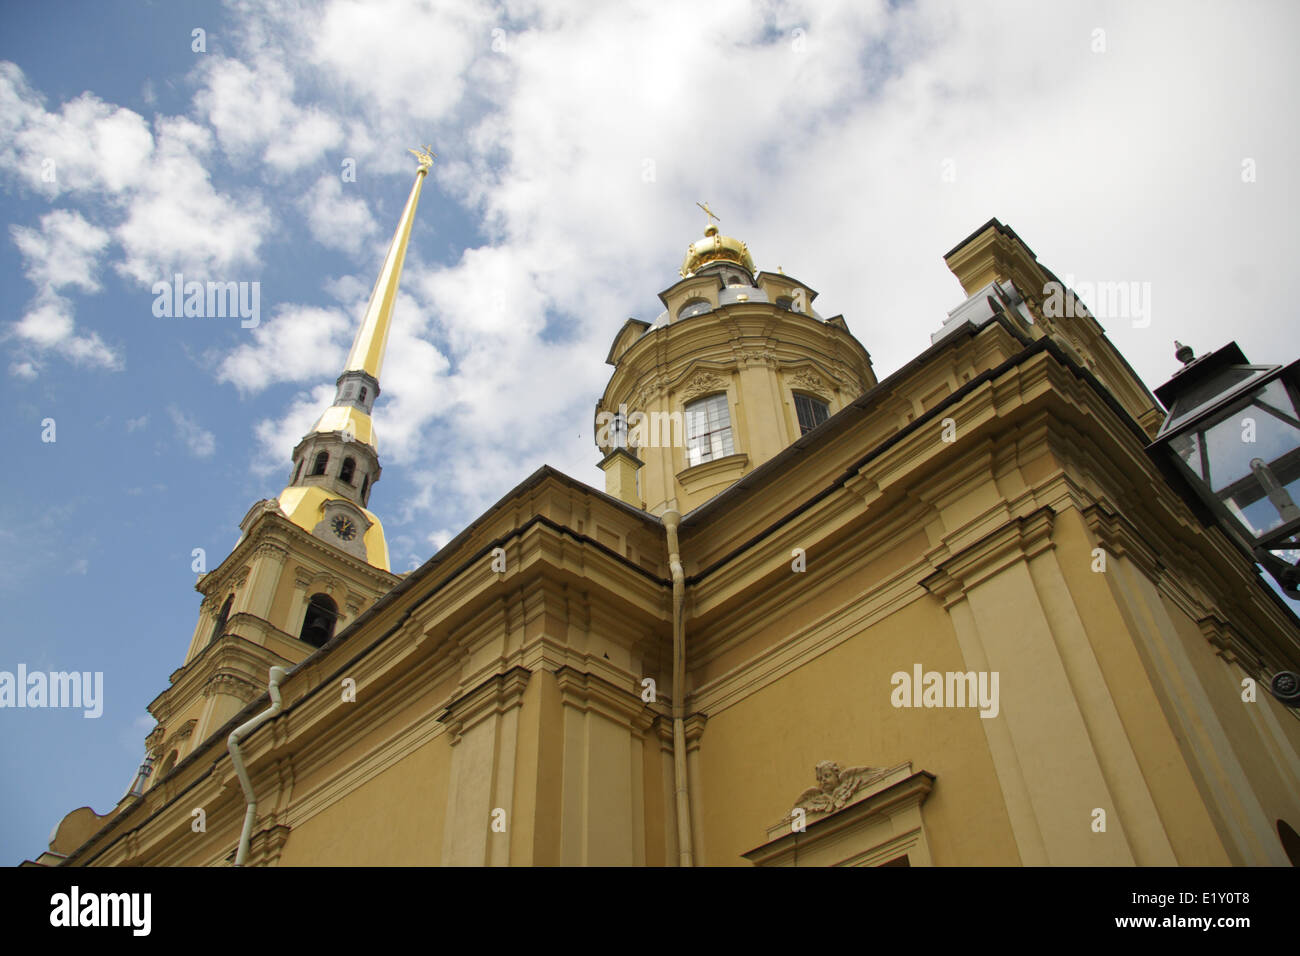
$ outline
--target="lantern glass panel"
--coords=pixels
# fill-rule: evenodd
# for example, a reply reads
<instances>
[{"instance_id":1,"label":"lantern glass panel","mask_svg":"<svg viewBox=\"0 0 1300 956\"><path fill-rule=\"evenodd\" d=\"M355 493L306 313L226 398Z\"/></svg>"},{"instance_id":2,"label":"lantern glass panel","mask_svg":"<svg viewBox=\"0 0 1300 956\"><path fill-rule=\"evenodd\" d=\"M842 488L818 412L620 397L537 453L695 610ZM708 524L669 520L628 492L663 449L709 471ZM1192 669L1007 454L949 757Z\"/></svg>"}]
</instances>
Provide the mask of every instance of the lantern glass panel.
<instances>
[{"instance_id":1,"label":"lantern glass panel","mask_svg":"<svg viewBox=\"0 0 1300 956\"><path fill-rule=\"evenodd\" d=\"M1294 397L1283 380L1276 379L1255 393L1247 405L1220 417L1170 445L1213 494L1253 537L1259 538L1283 524L1300 518L1295 502L1300 496L1300 422Z\"/></svg>"}]
</instances>

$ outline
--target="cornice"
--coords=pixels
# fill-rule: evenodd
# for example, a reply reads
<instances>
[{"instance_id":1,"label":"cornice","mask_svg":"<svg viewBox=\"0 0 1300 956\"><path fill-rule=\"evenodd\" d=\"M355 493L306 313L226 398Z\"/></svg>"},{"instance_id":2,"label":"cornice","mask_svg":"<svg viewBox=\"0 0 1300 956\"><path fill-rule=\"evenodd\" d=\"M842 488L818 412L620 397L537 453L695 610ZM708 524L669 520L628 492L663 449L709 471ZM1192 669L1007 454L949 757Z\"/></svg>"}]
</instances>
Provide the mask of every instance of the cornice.
<instances>
[{"instance_id":1,"label":"cornice","mask_svg":"<svg viewBox=\"0 0 1300 956\"><path fill-rule=\"evenodd\" d=\"M451 745L456 745L467 731L485 719L505 712L520 705L532 672L522 667L512 667L508 671L491 676L469 692L447 704L435 720L446 725L451 736Z\"/></svg>"},{"instance_id":2,"label":"cornice","mask_svg":"<svg viewBox=\"0 0 1300 956\"><path fill-rule=\"evenodd\" d=\"M926 555L935 572L920 582L923 587L942 600L946 608L963 599L967 591L1019 561L1026 561L1053 547L1052 536L1055 513L1051 508L1043 507L1028 515L1015 518L1003 526L955 553L950 553L944 543Z\"/></svg>"},{"instance_id":3,"label":"cornice","mask_svg":"<svg viewBox=\"0 0 1300 956\"><path fill-rule=\"evenodd\" d=\"M708 718L708 714L697 711L686 716L683 720L683 727L688 753L698 751ZM673 719L670 714L656 714L651 722L652 731L657 737L663 750L671 751L673 744Z\"/></svg>"},{"instance_id":4,"label":"cornice","mask_svg":"<svg viewBox=\"0 0 1300 956\"><path fill-rule=\"evenodd\" d=\"M223 694L235 697L246 704L254 700L264 692L264 688L260 685L239 674L228 672L222 672L215 675L204 684L203 692L205 696L212 696L218 694Z\"/></svg>"},{"instance_id":5,"label":"cornice","mask_svg":"<svg viewBox=\"0 0 1300 956\"><path fill-rule=\"evenodd\" d=\"M375 567L327 544L293 523L279 511L263 507L235 547L216 569L201 577L194 587L206 597L214 597L219 593L241 585L242 581L235 569L258 558L274 560L282 563L291 553L308 554L319 559L322 564L340 565L353 573L372 590L383 593L392 588L402 580L399 576ZM242 577L246 579L248 568L244 567Z\"/></svg>"},{"instance_id":6,"label":"cornice","mask_svg":"<svg viewBox=\"0 0 1300 956\"><path fill-rule=\"evenodd\" d=\"M579 671L570 665L563 665L554 672L562 705L585 712L595 712L631 729L639 735L652 724L656 716L653 710L648 710L638 694L628 689L621 688L604 679L589 672Z\"/></svg>"},{"instance_id":7,"label":"cornice","mask_svg":"<svg viewBox=\"0 0 1300 956\"><path fill-rule=\"evenodd\" d=\"M749 459L746 453L737 453L686 468L675 475L676 480L684 487L698 483L707 484L710 480L728 476L735 472L743 471L748 465Z\"/></svg>"},{"instance_id":8,"label":"cornice","mask_svg":"<svg viewBox=\"0 0 1300 956\"><path fill-rule=\"evenodd\" d=\"M866 372L870 370L870 356L860 342L847 330L806 314L780 309L769 303L753 301L725 305L698 316L649 330L624 350L600 400L599 408L617 407L616 395L637 395L641 408L663 388L663 377L677 377L673 370L699 363L712 363L731 367L752 362L767 365L796 362L819 357L829 363L844 362L843 349L857 353L853 361L862 363ZM654 383L640 381L646 376L653 376Z\"/></svg>"},{"instance_id":9,"label":"cornice","mask_svg":"<svg viewBox=\"0 0 1300 956\"><path fill-rule=\"evenodd\" d=\"M242 691L235 691L235 685L223 683L220 690L210 687L211 682L220 674L235 675L255 688L254 698L266 691L258 681L272 665L290 665L294 663L265 647L237 634L228 633L203 649L203 653L173 674L172 684L149 705L149 711L165 724L164 715L170 715L199 695L209 696L213 693L233 692L235 696L245 699ZM268 628L274 630L273 626L262 622Z\"/></svg>"},{"instance_id":10,"label":"cornice","mask_svg":"<svg viewBox=\"0 0 1300 956\"><path fill-rule=\"evenodd\" d=\"M1089 531L1100 546L1111 555L1129 558L1141 572L1154 581L1159 580L1166 570L1165 565L1156 549L1151 546L1129 519L1111 510L1098 502L1086 506L1079 511Z\"/></svg>"},{"instance_id":11,"label":"cornice","mask_svg":"<svg viewBox=\"0 0 1300 956\"><path fill-rule=\"evenodd\" d=\"M1262 652L1226 621L1216 614L1211 614L1196 621L1197 626L1210 645L1215 648L1215 653L1229 663L1235 663L1258 681L1265 681L1265 672L1269 669Z\"/></svg>"}]
</instances>

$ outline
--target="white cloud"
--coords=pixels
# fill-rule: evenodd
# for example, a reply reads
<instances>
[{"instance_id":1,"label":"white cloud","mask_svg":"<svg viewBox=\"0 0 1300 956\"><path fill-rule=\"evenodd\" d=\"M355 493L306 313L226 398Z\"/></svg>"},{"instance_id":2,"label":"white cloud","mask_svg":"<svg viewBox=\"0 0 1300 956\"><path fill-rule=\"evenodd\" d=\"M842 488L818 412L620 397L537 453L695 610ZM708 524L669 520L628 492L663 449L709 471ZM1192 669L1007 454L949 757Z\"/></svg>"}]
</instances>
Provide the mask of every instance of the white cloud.
<instances>
[{"instance_id":1,"label":"white cloud","mask_svg":"<svg viewBox=\"0 0 1300 956\"><path fill-rule=\"evenodd\" d=\"M197 458L207 458L213 455L216 447L213 433L202 428L193 418L174 406L169 406L168 411L174 423L177 437L182 441L191 455Z\"/></svg>"},{"instance_id":2,"label":"white cloud","mask_svg":"<svg viewBox=\"0 0 1300 956\"><path fill-rule=\"evenodd\" d=\"M25 275L36 287L36 297L19 321L10 325L9 334L18 340L20 349L37 352L53 351L78 364L116 370L124 367L120 353L107 345L96 332L77 331L72 303L62 292L69 287L85 292L97 292L100 286L97 276L99 260L109 242L108 233L90 223L78 213L55 209L41 218L39 230L15 225L10 228L13 239L23 257ZM33 354L11 364L11 374L29 380L37 376L40 366Z\"/></svg>"},{"instance_id":3,"label":"white cloud","mask_svg":"<svg viewBox=\"0 0 1300 956\"><path fill-rule=\"evenodd\" d=\"M340 310L290 304L251 331L252 340L237 347L222 360L217 373L217 381L234 384L242 393L254 393L273 383L333 380L342 370L352 329L352 320Z\"/></svg>"},{"instance_id":4,"label":"white cloud","mask_svg":"<svg viewBox=\"0 0 1300 956\"><path fill-rule=\"evenodd\" d=\"M441 549L459 533L459 530L454 530L446 528L441 528L427 535L426 540L435 552Z\"/></svg>"},{"instance_id":5,"label":"white cloud","mask_svg":"<svg viewBox=\"0 0 1300 956\"><path fill-rule=\"evenodd\" d=\"M357 196L344 196L344 187L338 175L326 174L299 200L299 207L305 216L313 238L325 246L354 254L361 253L364 242L376 233L377 225L365 201Z\"/></svg>"},{"instance_id":6,"label":"white cloud","mask_svg":"<svg viewBox=\"0 0 1300 956\"><path fill-rule=\"evenodd\" d=\"M458 105L466 84L466 73L476 54L487 46L495 17L484 4L454 0L433 5L400 0L335 0L307 24L311 44L310 57L317 70L354 91L360 101L399 107L404 117L427 122L441 118Z\"/></svg>"},{"instance_id":7,"label":"white cloud","mask_svg":"<svg viewBox=\"0 0 1300 956\"><path fill-rule=\"evenodd\" d=\"M9 62L0 62L0 169L4 169L29 188L52 198L66 192L77 194L117 194L139 185L146 178L153 142L147 123L135 112L107 104L88 92L64 104L57 113L46 112L38 95L29 86L20 68Z\"/></svg>"},{"instance_id":8,"label":"white cloud","mask_svg":"<svg viewBox=\"0 0 1300 956\"><path fill-rule=\"evenodd\" d=\"M100 292L96 266L113 238L124 253L114 269L146 285L182 270L201 281L241 279L234 270L255 268L258 247L271 226L269 213L256 195L230 196L214 189L203 159L211 150L211 132L184 117L158 117L152 129L141 116L85 93L50 113L14 63L0 63L0 171L29 189L51 198L65 194L85 205L81 211L56 210L42 218L40 231L17 225L12 234L25 259L27 275L37 287L34 303L9 331L30 349L55 351L75 363L113 369L124 368L123 355L94 332L77 332L72 302L60 291L68 285L84 293ZM42 367L36 356L26 356L10 366L13 374L30 379Z\"/></svg>"},{"instance_id":9,"label":"white cloud","mask_svg":"<svg viewBox=\"0 0 1300 956\"><path fill-rule=\"evenodd\" d=\"M223 148L234 158L243 160L260 150L263 161L279 172L291 172L318 160L321 154L339 144L343 134L339 122L317 107L299 107L294 101L294 80L284 67L269 57L263 55L252 68L239 60L220 57L209 58L203 66L204 86L195 97L195 105L212 125Z\"/></svg>"},{"instance_id":10,"label":"white cloud","mask_svg":"<svg viewBox=\"0 0 1300 956\"><path fill-rule=\"evenodd\" d=\"M323 412L331 403L335 392L334 384L323 384L297 396L286 413L278 418L261 420L254 427L257 450L251 466L254 473L263 478L282 470L288 474L292 449L310 430Z\"/></svg>"},{"instance_id":11,"label":"white cloud","mask_svg":"<svg viewBox=\"0 0 1300 956\"><path fill-rule=\"evenodd\" d=\"M200 158L210 149L210 134L203 128L185 118L159 119L157 147L149 177L130 203L126 217L114 231L127 256L117 269L125 275L149 285L178 271L200 281L247 281L247 276L235 272L256 266L256 252L270 224L270 214L255 196L238 198L216 191Z\"/></svg>"},{"instance_id":12,"label":"white cloud","mask_svg":"<svg viewBox=\"0 0 1300 956\"><path fill-rule=\"evenodd\" d=\"M97 292L101 286L96 275L100 257L109 241L108 233L90 223L78 213L59 209L42 216L40 231L17 225L11 227L11 234L24 259L24 270L28 279L39 287L55 292L72 285L84 292Z\"/></svg>"}]
</instances>

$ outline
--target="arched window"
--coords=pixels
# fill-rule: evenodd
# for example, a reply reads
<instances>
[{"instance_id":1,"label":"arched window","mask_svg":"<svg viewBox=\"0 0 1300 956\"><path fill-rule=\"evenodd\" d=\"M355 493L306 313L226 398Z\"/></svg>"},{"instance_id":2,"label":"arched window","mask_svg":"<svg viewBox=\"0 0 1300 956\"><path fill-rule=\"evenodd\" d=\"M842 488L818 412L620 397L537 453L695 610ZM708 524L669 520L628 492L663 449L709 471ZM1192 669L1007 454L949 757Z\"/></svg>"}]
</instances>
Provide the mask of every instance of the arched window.
<instances>
[{"instance_id":1,"label":"arched window","mask_svg":"<svg viewBox=\"0 0 1300 956\"><path fill-rule=\"evenodd\" d=\"M367 498L369 486L369 479L368 474L363 476L363 480L361 488L361 499L363 506L367 504Z\"/></svg>"},{"instance_id":2,"label":"arched window","mask_svg":"<svg viewBox=\"0 0 1300 956\"><path fill-rule=\"evenodd\" d=\"M685 405L685 417L688 465L692 466L734 454L734 448L726 393L716 393Z\"/></svg>"},{"instance_id":3,"label":"arched window","mask_svg":"<svg viewBox=\"0 0 1300 956\"><path fill-rule=\"evenodd\" d=\"M304 463L300 460L295 469L293 478L290 484L296 484L300 478L303 466Z\"/></svg>"},{"instance_id":4,"label":"arched window","mask_svg":"<svg viewBox=\"0 0 1300 956\"><path fill-rule=\"evenodd\" d=\"M363 386L360 389L358 401L364 405L367 397L368 391L367 387Z\"/></svg>"},{"instance_id":5,"label":"arched window","mask_svg":"<svg viewBox=\"0 0 1300 956\"><path fill-rule=\"evenodd\" d=\"M328 452L322 451L316 457L313 469L311 473L314 476L320 476L325 474L327 464L329 457Z\"/></svg>"},{"instance_id":6,"label":"arched window","mask_svg":"<svg viewBox=\"0 0 1300 956\"><path fill-rule=\"evenodd\" d=\"M315 647L321 647L332 637L338 613L336 604L328 595L317 593L310 598L300 635L301 640Z\"/></svg>"},{"instance_id":7,"label":"arched window","mask_svg":"<svg viewBox=\"0 0 1300 956\"><path fill-rule=\"evenodd\" d=\"M677 318L680 320L695 316L712 310L712 305L707 299L697 298L686 302L679 311Z\"/></svg>"},{"instance_id":8,"label":"arched window","mask_svg":"<svg viewBox=\"0 0 1300 956\"><path fill-rule=\"evenodd\" d=\"M210 636L209 643L216 640L224 632L232 605L233 599L233 595L229 595L226 599L221 608L216 622Z\"/></svg>"},{"instance_id":9,"label":"arched window","mask_svg":"<svg viewBox=\"0 0 1300 956\"><path fill-rule=\"evenodd\" d=\"M829 407L826 402L808 395L793 394L801 435L806 434L827 420L829 416Z\"/></svg>"},{"instance_id":10,"label":"arched window","mask_svg":"<svg viewBox=\"0 0 1300 956\"><path fill-rule=\"evenodd\" d=\"M350 457L346 457L343 463L340 472L340 478L344 483L352 484L355 471L355 460Z\"/></svg>"}]
</instances>

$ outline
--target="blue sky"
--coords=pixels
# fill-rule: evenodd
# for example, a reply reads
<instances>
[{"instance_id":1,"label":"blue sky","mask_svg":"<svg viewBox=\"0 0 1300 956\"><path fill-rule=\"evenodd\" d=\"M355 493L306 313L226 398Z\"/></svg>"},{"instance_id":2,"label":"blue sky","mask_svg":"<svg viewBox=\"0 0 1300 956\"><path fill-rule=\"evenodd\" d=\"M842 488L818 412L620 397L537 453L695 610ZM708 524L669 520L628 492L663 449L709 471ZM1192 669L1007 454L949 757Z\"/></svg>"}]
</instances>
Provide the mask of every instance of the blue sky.
<instances>
[{"instance_id":1,"label":"blue sky","mask_svg":"<svg viewBox=\"0 0 1300 956\"><path fill-rule=\"evenodd\" d=\"M963 296L941 255L993 215L1010 225L1066 281L1150 283L1150 322L1093 312L1151 387L1174 371L1173 338L1209 350L1235 338L1253 361L1290 361L1298 353L1290 277L1297 257L1297 70L1291 50L1300 15L1291 3L655 3L622 5L328 0L319 4L51 2L0 7L0 261L4 468L0 577L0 669L104 671L104 716L57 710L0 712L0 862L36 856L64 813L83 804L107 812L127 788L153 722L144 710L181 663L198 614L191 551L204 547L211 568L229 552L246 509L284 487L291 448L327 403L415 170L406 147L429 141L441 155L422 197L375 415L384 474L370 501L387 528L394 570L411 569L544 461L600 487L590 423L610 341L628 315L651 320L702 220L693 202L706 199L765 269L783 268L821 291L820 313L843 313L884 377L919 352ZM151 284L177 271L195 279L261 283L260 321L154 317ZM42 442L42 420L55 419L57 441Z\"/></svg>"}]
</instances>

